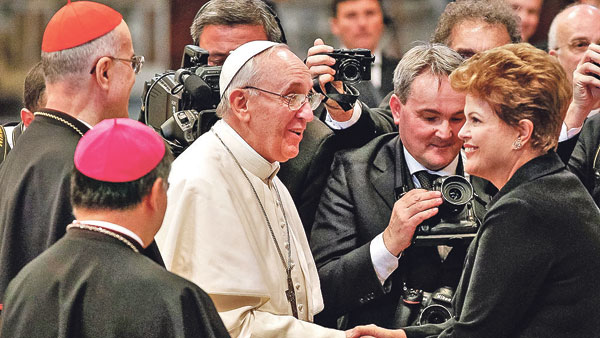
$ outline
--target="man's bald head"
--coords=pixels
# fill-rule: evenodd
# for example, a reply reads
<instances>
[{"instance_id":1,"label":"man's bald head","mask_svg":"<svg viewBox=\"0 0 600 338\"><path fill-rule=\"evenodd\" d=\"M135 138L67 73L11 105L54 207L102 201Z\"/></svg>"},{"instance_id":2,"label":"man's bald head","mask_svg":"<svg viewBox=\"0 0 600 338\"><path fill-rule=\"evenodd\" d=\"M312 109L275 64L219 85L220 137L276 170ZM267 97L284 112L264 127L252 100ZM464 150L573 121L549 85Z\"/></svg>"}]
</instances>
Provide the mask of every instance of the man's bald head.
<instances>
[{"instance_id":1,"label":"man's bald head","mask_svg":"<svg viewBox=\"0 0 600 338\"><path fill-rule=\"evenodd\" d=\"M555 17L551 25L548 36L548 44L549 54L555 56L564 68L570 81L572 81L574 71L590 43L600 43L600 9L593 6L580 4L566 8Z\"/></svg>"}]
</instances>

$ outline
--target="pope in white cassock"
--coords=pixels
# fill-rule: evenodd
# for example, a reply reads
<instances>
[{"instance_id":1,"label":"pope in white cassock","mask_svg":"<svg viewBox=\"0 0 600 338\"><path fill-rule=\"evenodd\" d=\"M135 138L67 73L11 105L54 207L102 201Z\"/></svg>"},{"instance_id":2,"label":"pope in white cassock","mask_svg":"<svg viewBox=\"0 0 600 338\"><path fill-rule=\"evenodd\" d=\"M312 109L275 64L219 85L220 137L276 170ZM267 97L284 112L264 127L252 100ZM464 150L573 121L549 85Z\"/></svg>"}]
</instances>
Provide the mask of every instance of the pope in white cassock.
<instances>
[{"instance_id":1,"label":"pope in white cassock","mask_svg":"<svg viewBox=\"0 0 600 338\"><path fill-rule=\"evenodd\" d=\"M324 308L317 271L298 213L287 190L277 177L279 163L295 157L307 123L313 119L313 110L321 100L310 92L312 83L308 68L285 45L264 41L252 41L241 46L231 53L223 66L219 84L222 100L216 112L223 118L208 132L199 138L175 160L169 179L169 204L162 228L156 237L167 268L171 271L196 283L210 295L230 334L234 337L345 337L344 333L312 324L313 316Z\"/></svg>"}]
</instances>

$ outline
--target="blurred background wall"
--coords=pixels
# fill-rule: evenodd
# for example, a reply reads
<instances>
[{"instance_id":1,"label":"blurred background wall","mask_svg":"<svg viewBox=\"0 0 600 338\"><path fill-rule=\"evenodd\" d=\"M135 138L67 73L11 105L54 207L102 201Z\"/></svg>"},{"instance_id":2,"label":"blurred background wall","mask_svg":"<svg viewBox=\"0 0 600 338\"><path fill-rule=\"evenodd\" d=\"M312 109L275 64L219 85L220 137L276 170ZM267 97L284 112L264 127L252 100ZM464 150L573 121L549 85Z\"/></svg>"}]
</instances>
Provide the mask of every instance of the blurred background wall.
<instances>
[{"instance_id":1,"label":"blurred background wall","mask_svg":"<svg viewBox=\"0 0 600 338\"><path fill-rule=\"evenodd\" d=\"M131 97L130 114L133 118L138 116L143 84L155 74L179 67L184 46L192 42L189 31L193 17L206 0L95 0L113 7L122 13L130 28L136 54L146 56L146 64L138 76ZM0 0L0 123L16 120L21 106L23 80L29 68L39 61L42 36L45 26L55 12L65 4L67 0ZM383 0L387 29L384 39L385 53L399 55L413 46L415 41L428 41L437 21L448 0ZM279 0L274 2L291 48L303 60L306 56L306 51L317 37L323 38L326 43L336 46L339 42L330 34L328 21L330 14L329 0ZM534 36L534 43L545 40L551 19L560 8L571 1L565 0L545 0L538 30Z\"/></svg>"}]
</instances>

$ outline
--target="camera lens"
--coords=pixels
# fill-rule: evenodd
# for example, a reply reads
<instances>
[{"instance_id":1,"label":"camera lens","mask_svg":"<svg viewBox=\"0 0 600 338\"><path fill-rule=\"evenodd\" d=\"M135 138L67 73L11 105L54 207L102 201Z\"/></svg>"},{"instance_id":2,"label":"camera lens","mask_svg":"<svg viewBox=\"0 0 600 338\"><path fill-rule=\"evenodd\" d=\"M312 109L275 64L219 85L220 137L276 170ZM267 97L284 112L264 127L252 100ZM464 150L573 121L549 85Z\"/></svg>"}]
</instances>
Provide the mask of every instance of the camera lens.
<instances>
[{"instance_id":1,"label":"camera lens","mask_svg":"<svg viewBox=\"0 0 600 338\"><path fill-rule=\"evenodd\" d=\"M353 80L357 79L359 74L359 70L355 67L352 65L350 65L343 69L343 75L346 80L346 81Z\"/></svg>"},{"instance_id":2,"label":"camera lens","mask_svg":"<svg viewBox=\"0 0 600 338\"><path fill-rule=\"evenodd\" d=\"M443 187L442 192L444 199L452 204L459 205L465 204L469 199L463 199L463 196L466 196L468 193L467 187L456 182L450 182Z\"/></svg>"},{"instance_id":3,"label":"camera lens","mask_svg":"<svg viewBox=\"0 0 600 338\"><path fill-rule=\"evenodd\" d=\"M353 59L348 59L350 60L345 60L341 63L339 67L339 71L343 81L351 84L354 83L360 82L361 80L360 63Z\"/></svg>"},{"instance_id":4,"label":"camera lens","mask_svg":"<svg viewBox=\"0 0 600 338\"><path fill-rule=\"evenodd\" d=\"M456 188L453 188L448 190L448 195L452 200L460 200L463 194L462 193L460 189Z\"/></svg>"},{"instance_id":5,"label":"camera lens","mask_svg":"<svg viewBox=\"0 0 600 338\"><path fill-rule=\"evenodd\" d=\"M459 176L450 176L445 178L439 190L441 191L443 200L455 206L459 206L463 205L467 203L472 199L473 193L472 187L470 183L463 177Z\"/></svg>"},{"instance_id":6,"label":"camera lens","mask_svg":"<svg viewBox=\"0 0 600 338\"><path fill-rule=\"evenodd\" d=\"M424 309L419 317L418 323L419 325L432 324L440 324L445 322L451 318L452 316L449 310L445 307L441 305L437 304L432 305L428 306Z\"/></svg>"}]
</instances>

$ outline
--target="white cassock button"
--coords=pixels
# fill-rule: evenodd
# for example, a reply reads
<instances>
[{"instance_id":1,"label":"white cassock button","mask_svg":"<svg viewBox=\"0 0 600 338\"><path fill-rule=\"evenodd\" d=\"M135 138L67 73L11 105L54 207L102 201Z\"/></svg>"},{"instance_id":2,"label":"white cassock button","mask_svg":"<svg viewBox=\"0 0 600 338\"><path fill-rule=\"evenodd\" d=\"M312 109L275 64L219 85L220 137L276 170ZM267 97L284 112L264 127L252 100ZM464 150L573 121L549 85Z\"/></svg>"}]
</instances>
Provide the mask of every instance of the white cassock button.
<instances>
[{"instance_id":1,"label":"white cassock button","mask_svg":"<svg viewBox=\"0 0 600 338\"><path fill-rule=\"evenodd\" d=\"M285 224L286 226L285 222L281 222L280 225L282 229L285 228Z\"/></svg>"},{"instance_id":2,"label":"white cassock button","mask_svg":"<svg viewBox=\"0 0 600 338\"><path fill-rule=\"evenodd\" d=\"M290 245L289 244L288 242L285 242L284 245L285 248L288 249Z\"/></svg>"},{"instance_id":3,"label":"white cassock button","mask_svg":"<svg viewBox=\"0 0 600 338\"><path fill-rule=\"evenodd\" d=\"M301 286L299 283L296 283L295 286L296 290L300 290Z\"/></svg>"},{"instance_id":4,"label":"white cassock button","mask_svg":"<svg viewBox=\"0 0 600 338\"><path fill-rule=\"evenodd\" d=\"M303 312L303 305L301 304L299 304L298 307L299 312Z\"/></svg>"}]
</instances>

